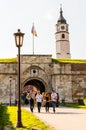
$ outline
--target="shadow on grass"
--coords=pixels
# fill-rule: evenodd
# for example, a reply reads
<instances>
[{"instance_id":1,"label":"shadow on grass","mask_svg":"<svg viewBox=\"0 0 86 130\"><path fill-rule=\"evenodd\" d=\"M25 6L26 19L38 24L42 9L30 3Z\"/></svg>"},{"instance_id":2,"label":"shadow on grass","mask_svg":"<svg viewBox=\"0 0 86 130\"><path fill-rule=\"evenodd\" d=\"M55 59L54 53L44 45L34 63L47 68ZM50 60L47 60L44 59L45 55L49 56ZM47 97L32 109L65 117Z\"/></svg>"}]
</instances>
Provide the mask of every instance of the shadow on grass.
<instances>
[{"instance_id":1,"label":"shadow on grass","mask_svg":"<svg viewBox=\"0 0 86 130\"><path fill-rule=\"evenodd\" d=\"M0 130L3 130L6 125L8 125L12 127L13 129L13 126L11 122L9 120L9 114L7 112L7 107L5 106L0 106Z\"/></svg>"}]
</instances>

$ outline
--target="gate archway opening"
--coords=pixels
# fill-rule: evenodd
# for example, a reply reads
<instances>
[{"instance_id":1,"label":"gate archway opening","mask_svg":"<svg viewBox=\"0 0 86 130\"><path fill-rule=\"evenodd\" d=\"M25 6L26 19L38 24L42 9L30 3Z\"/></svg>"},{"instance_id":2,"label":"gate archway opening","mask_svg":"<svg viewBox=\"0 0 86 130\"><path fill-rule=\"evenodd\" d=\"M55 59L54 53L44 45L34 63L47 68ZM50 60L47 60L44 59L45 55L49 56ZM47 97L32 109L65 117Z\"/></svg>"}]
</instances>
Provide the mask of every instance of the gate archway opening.
<instances>
[{"instance_id":1,"label":"gate archway opening","mask_svg":"<svg viewBox=\"0 0 86 130\"><path fill-rule=\"evenodd\" d=\"M37 79L32 79L28 81L27 81L24 86L24 90L25 88L28 92L31 88L32 89L35 91L40 90L41 94L43 92L45 92L45 86L42 81L41 81Z\"/></svg>"}]
</instances>

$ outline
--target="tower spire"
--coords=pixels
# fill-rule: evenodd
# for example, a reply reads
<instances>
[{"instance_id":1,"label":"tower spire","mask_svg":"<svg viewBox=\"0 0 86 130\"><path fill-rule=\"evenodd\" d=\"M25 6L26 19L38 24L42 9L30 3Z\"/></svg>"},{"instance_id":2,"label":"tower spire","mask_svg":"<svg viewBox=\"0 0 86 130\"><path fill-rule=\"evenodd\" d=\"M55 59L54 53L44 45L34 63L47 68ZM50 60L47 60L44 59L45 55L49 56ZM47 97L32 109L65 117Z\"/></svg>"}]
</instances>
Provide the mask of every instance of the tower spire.
<instances>
[{"instance_id":1,"label":"tower spire","mask_svg":"<svg viewBox=\"0 0 86 130\"><path fill-rule=\"evenodd\" d=\"M62 14L63 13L62 8L62 4L60 4L60 16L63 17Z\"/></svg>"},{"instance_id":2,"label":"tower spire","mask_svg":"<svg viewBox=\"0 0 86 130\"><path fill-rule=\"evenodd\" d=\"M67 23L64 17L63 17L62 4L60 4L60 15L58 20L57 23L62 24L62 23L65 24Z\"/></svg>"}]
</instances>

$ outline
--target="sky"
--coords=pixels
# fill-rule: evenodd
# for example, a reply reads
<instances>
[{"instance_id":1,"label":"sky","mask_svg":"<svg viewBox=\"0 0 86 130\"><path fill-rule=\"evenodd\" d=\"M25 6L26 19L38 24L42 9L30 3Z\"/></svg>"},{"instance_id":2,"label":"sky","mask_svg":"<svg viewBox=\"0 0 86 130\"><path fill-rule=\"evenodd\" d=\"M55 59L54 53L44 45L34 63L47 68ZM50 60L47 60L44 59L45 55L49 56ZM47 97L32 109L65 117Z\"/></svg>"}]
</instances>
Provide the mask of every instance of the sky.
<instances>
[{"instance_id":1,"label":"sky","mask_svg":"<svg viewBox=\"0 0 86 130\"><path fill-rule=\"evenodd\" d=\"M33 54L33 40L31 31L33 22L37 33L37 37L34 37L34 54L50 54L54 58L56 57L56 53L55 46L56 46L55 41L55 24L56 24L60 14L60 5L62 5L63 15L69 25L69 33L70 47L71 59L86 59L86 13L85 15L86 9L86 0L0 0L0 58L13 58L17 57L18 49L15 44L14 36L13 34L17 32L18 28L19 30L20 28L21 32L25 33L24 38L23 45L21 48L21 54L27 54L25 55Z\"/></svg>"}]
</instances>

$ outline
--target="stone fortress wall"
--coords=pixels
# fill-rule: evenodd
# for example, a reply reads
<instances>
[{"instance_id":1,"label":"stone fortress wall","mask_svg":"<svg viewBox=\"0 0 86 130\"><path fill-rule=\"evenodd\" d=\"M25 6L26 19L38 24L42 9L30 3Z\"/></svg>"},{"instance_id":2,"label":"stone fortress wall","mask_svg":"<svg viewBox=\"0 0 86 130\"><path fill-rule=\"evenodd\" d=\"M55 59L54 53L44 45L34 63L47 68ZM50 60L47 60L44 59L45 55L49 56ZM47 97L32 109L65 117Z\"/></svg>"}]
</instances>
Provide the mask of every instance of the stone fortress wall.
<instances>
[{"instance_id":1,"label":"stone fortress wall","mask_svg":"<svg viewBox=\"0 0 86 130\"><path fill-rule=\"evenodd\" d=\"M79 98L85 98L86 96L86 64L75 64L67 63L53 62L52 57L51 55L21 55L21 65L20 63L21 69L21 93L25 85L28 81L33 81L33 82L35 86L35 80L37 80L43 83L45 90L46 91L51 92L52 89L55 89L58 94L59 92L60 100L65 99L66 102L77 102ZM6 62L4 63L0 63L0 101L3 103L9 103L10 95L10 84L9 77L12 76L11 87L11 99L12 103L15 103L15 99L17 99L18 94L17 69L17 62L14 62L10 63ZM34 72L33 70L35 70L35 74ZM35 87L37 87L36 85Z\"/></svg>"}]
</instances>

